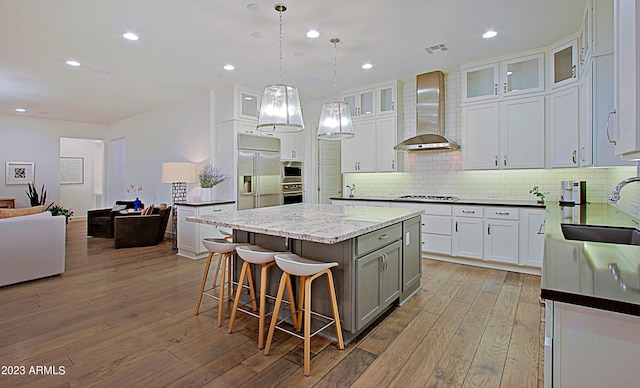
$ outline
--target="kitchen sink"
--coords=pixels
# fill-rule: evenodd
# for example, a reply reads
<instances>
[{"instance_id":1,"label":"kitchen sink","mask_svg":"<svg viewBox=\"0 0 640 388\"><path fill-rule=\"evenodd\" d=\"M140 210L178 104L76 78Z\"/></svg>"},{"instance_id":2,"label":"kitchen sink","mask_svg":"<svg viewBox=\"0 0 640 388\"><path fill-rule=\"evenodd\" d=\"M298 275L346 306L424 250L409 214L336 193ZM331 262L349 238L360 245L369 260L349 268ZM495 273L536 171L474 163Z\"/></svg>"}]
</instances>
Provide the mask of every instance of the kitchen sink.
<instances>
[{"instance_id":1,"label":"kitchen sink","mask_svg":"<svg viewBox=\"0 0 640 388\"><path fill-rule=\"evenodd\" d=\"M566 239L583 241L633 245L640 245L640 231L634 228L628 227L614 227L587 225L565 224L561 224L562 233Z\"/></svg>"}]
</instances>

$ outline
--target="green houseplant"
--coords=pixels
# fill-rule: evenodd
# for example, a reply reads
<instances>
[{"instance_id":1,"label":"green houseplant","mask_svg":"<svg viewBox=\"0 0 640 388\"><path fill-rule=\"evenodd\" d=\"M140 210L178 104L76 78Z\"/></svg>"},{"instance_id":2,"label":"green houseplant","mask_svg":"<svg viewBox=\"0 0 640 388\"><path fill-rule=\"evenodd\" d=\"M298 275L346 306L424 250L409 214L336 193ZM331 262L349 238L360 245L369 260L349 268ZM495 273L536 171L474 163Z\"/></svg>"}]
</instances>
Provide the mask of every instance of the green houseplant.
<instances>
[{"instance_id":1,"label":"green houseplant","mask_svg":"<svg viewBox=\"0 0 640 388\"><path fill-rule=\"evenodd\" d=\"M74 213L71 209L67 209L65 208L60 205L55 204L55 202L52 202L45 210L45 211L49 211L51 212L53 216L62 215L66 216L66 221L68 224L69 219Z\"/></svg>"},{"instance_id":2,"label":"green houseplant","mask_svg":"<svg viewBox=\"0 0 640 388\"><path fill-rule=\"evenodd\" d=\"M543 204L544 204L546 195L550 194L548 193L550 192L541 192L538 185L536 185L528 192L531 194L533 194L538 197L537 202Z\"/></svg>"}]
</instances>

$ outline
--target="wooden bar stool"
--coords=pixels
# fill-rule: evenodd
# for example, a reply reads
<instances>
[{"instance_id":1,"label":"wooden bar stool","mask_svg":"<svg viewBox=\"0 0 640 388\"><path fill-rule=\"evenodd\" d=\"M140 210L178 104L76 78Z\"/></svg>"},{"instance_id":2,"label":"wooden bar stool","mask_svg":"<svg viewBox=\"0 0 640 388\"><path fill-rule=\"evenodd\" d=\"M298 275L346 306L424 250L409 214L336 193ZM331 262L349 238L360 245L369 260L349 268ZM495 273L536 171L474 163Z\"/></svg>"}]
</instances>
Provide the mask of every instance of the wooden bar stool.
<instances>
[{"instance_id":1,"label":"wooden bar stool","mask_svg":"<svg viewBox=\"0 0 640 388\"><path fill-rule=\"evenodd\" d=\"M245 277L248 277L248 286L254 313L256 310L256 301L255 290L251 275L251 264L261 265L260 288L259 315L251 314L259 318L258 348L262 349L264 346L264 329L266 298L267 269L275 265L275 260L274 255L277 253L256 245L237 246L236 251L239 257L244 261L242 267L232 310L230 315L230 319L228 333L232 332L234 322L240 299ZM289 293L289 300L294 300L292 287L289 283L288 291ZM291 305L291 311L295 316L295 306ZM242 312L250 313L247 310L241 309Z\"/></svg>"},{"instance_id":2,"label":"wooden bar stool","mask_svg":"<svg viewBox=\"0 0 640 388\"><path fill-rule=\"evenodd\" d=\"M304 376L310 376L310 340L312 336L329 327L332 323L335 324L338 346L342 350L344 346L333 278L330 268L339 265L335 262L320 262L307 259L292 253L279 253L275 255L276 264L283 271L277 295L264 353L268 355L274 332L278 322L278 314L284 291L284 286L291 283L290 276L300 276L301 297L297 314L304 312L304 337L280 327L279 329L295 336L304 339ZM327 279L333 315L333 320L328 316L329 322L311 335L311 287L313 280L325 274ZM299 315L296 320L294 312L293 323L296 330L300 331L302 323Z\"/></svg>"},{"instance_id":3,"label":"wooden bar stool","mask_svg":"<svg viewBox=\"0 0 640 388\"><path fill-rule=\"evenodd\" d=\"M232 294L231 259L237 247L245 244L231 242L226 238L206 238L202 240L205 247L210 251L206 263L196 307L195 310L195 315L198 315L203 295L207 295L219 299L218 314L218 327L222 326L222 318L224 306L225 292L225 285L227 289L227 297L230 298ZM205 292L205 288L208 274L213 256L217 252L219 255L211 290L213 290L217 287L221 288L218 296ZM222 277L219 285L217 285L218 275Z\"/></svg>"}]
</instances>

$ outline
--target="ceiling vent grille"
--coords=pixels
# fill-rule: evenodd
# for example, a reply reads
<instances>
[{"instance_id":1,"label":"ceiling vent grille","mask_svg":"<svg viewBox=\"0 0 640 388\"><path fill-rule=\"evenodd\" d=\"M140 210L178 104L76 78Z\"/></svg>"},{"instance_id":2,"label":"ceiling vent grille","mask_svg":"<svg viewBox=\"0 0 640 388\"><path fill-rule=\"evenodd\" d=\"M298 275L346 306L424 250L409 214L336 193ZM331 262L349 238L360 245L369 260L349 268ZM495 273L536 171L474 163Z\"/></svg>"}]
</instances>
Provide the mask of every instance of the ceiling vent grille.
<instances>
[{"instance_id":1,"label":"ceiling vent grille","mask_svg":"<svg viewBox=\"0 0 640 388\"><path fill-rule=\"evenodd\" d=\"M426 47L425 50L428 54L434 54L440 52L444 52L449 50L448 46L444 43L439 43L441 44L437 44Z\"/></svg>"}]
</instances>

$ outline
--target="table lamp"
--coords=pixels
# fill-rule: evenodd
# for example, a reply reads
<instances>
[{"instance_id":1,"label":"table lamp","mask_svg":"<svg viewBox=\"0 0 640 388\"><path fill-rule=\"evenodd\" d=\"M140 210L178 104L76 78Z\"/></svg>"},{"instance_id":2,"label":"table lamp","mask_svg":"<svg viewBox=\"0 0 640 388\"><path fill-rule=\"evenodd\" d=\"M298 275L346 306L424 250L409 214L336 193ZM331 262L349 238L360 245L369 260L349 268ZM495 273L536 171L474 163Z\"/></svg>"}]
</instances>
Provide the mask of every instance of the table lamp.
<instances>
[{"instance_id":1,"label":"table lamp","mask_svg":"<svg viewBox=\"0 0 640 388\"><path fill-rule=\"evenodd\" d=\"M172 249L177 250L177 210L175 206L176 204L185 203L187 199L187 182L196 182L195 165L196 164L187 162L166 162L162 164L162 183L172 183L172 198L173 202L172 219Z\"/></svg>"}]
</instances>

